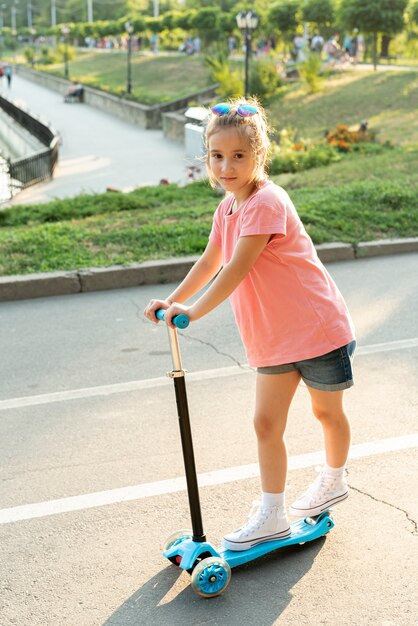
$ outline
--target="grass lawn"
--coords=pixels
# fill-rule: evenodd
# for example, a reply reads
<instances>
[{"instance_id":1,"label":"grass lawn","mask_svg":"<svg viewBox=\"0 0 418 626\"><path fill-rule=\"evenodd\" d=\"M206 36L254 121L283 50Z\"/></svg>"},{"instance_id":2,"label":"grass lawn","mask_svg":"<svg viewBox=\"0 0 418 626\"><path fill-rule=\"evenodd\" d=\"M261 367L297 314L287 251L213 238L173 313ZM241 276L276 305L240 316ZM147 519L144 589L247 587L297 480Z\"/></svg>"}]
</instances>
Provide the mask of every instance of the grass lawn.
<instances>
[{"instance_id":1,"label":"grass lawn","mask_svg":"<svg viewBox=\"0 0 418 626\"><path fill-rule=\"evenodd\" d=\"M358 125L363 118L369 121L369 127L377 130L379 141L389 140L397 145L418 143L418 72L414 70L385 71L381 70L376 72L355 70L331 75L326 81L322 92L308 96L299 82L285 88L281 97L275 97L269 108L270 120L275 128L289 127L298 129L302 137L319 138L326 130L330 130L338 124Z\"/></svg>"},{"instance_id":2,"label":"grass lawn","mask_svg":"<svg viewBox=\"0 0 418 626\"><path fill-rule=\"evenodd\" d=\"M210 77L200 58L182 55L152 56L132 53L132 97L139 102L146 104L162 103L186 96L192 93L203 89L210 84ZM79 81L84 84L120 95L125 94L127 82L127 54L123 52L100 52L89 51L77 54L77 58L69 63L71 78ZM43 71L48 71L60 76L64 76L64 65L62 63L42 67Z\"/></svg>"},{"instance_id":3,"label":"grass lawn","mask_svg":"<svg viewBox=\"0 0 418 626\"><path fill-rule=\"evenodd\" d=\"M272 178L288 190L314 243L337 241L353 243L381 238L418 236L418 186L416 173L418 158L418 73L410 71L362 72L333 75L328 78L323 93L307 96L298 82L288 86L270 103L269 114L275 128L291 127L299 129L302 137L318 139L325 128L330 129L338 123L357 124L363 118L368 119L370 127L378 131L380 141L390 140L394 146L375 154L352 153L344 156L340 162L294 174L283 174ZM129 194L107 194L82 196L35 206L16 207L0 212L0 274L5 275L111 265L198 253L203 250L210 230L213 212L220 199L204 182L180 188L173 185L139 189ZM198 60L181 57L181 62L190 63ZM177 73L175 82L180 82Z\"/></svg>"}]
</instances>

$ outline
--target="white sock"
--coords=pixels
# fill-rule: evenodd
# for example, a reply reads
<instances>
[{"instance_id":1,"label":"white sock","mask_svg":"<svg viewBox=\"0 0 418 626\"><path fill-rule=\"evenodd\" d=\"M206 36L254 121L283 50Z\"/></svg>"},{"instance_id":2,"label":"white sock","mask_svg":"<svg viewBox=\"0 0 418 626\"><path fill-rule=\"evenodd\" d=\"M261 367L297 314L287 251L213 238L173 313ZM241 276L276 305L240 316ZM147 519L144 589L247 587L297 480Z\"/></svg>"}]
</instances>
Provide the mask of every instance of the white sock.
<instances>
[{"instance_id":1,"label":"white sock","mask_svg":"<svg viewBox=\"0 0 418 626\"><path fill-rule=\"evenodd\" d=\"M345 465L341 466L343 467L335 468L330 466L326 463L325 462L324 469L325 473L332 476L336 478L342 478L344 477Z\"/></svg>"},{"instance_id":2,"label":"white sock","mask_svg":"<svg viewBox=\"0 0 418 626\"><path fill-rule=\"evenodd\" d=\"M265 507L270 507L275 506L284 508L285 502L285 492L279 493L272 493L262 492L262 500L261 504Z\"/></svg>"}]
</instances>

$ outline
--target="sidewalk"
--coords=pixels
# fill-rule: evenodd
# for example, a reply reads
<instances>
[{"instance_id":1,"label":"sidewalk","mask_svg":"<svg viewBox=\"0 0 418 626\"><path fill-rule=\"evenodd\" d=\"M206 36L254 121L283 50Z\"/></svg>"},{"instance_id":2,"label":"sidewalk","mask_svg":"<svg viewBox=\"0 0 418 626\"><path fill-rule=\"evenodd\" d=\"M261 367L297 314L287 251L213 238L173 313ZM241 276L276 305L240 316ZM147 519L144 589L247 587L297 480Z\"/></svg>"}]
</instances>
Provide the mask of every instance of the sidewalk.
<instances>
[{"instance_id":1,"label":"sidewalk","mask_svg":"<svg viewBox=\"0 0 418 626\"><path fill-rule=\"evenodd\" d=\"M162 178L175 182L186 181L186 159L184 147L164 138L162 130L146 130L125 122L85 104L65 103L61 95L14 75L10 91L4 86L0 89L4 95L48 122L58 131L62 138L59 163L52 181L36 185L25 190L16 196L8 205L45 202L58 197L70 197L80 193L105 192L108 186L121 189L133 186L158 184Z\"/></svg>"}]
</instances>

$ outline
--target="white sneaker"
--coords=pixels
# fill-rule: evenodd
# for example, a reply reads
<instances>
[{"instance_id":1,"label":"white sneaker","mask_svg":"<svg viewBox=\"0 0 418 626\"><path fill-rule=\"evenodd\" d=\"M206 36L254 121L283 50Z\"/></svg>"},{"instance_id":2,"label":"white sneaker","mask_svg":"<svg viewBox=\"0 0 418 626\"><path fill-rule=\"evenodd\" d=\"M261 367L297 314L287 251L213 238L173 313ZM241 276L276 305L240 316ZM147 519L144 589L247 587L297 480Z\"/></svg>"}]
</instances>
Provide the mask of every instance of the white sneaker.
<instances>
[{"instance_id":1,"label":"white sneaker","mask_svg":"<svg viewBox=\"0 0 418 626\"><path fill-rule=\"evenodd\" d=\"M293 503L289 509L289 514L296 517L315 516L332 507L336 504L347 498L349 494L349 490L344 476L338 478L331 475L322 470L321 473L302 496Z\"/></svg>"},{"instance_id":2,"label":"white sneaker","mask_svg":"<svg viewBox=\"0 0 418 626\"><path fill-rule=\"evenodd\" d=\"M267 507L261 506L261 502L255 501L249 515L248 520L244 526L224 536L222 543L226 549L236 551L243 551L265 542L283 539L287 537L291 534L291 530L284 507L273 506Z\"/></svg>"}]
</instances>

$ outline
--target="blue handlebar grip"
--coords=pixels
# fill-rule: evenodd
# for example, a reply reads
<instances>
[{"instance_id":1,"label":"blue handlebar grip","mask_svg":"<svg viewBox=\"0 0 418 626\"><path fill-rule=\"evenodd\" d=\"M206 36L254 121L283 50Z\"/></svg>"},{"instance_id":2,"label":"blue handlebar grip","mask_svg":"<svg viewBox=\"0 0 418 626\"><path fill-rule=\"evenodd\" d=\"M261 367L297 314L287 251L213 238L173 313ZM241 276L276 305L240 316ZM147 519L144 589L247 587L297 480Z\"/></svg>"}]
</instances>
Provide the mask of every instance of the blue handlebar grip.
<instances>
[{"instance_id":1,"label":"blue handlebar grip","mask_svg":"<svg viewBox=\"0 0 418 626\"><path fill-rule=\"evenodd\" d=\"M173 324L179 329L183 329L187 328L190 323L190 320L188 316L184 314L180 314L175 316L172 320ZM164 320L164 313L165 313L164 309L158 309L155 313L157 318L162 321Z\"/></svg>"}]
</instances>

